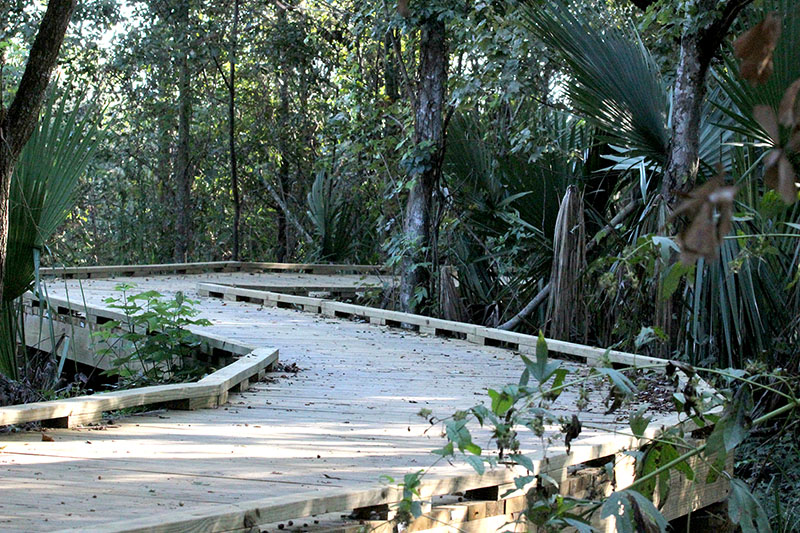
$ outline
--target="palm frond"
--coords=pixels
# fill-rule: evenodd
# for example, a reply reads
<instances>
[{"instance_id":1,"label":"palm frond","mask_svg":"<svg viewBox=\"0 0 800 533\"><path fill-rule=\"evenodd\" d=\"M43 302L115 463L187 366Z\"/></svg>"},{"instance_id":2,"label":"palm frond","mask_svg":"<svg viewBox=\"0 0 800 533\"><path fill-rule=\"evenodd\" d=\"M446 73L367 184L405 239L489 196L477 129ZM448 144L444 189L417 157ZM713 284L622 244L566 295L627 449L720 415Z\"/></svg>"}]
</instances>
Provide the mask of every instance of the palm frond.
<instances>
[{"instance_id":1,"label":"palm frond","mask_svg":"<svg viewBox=\"0 0 800 533\"><path fill-rule=\"evenodd\" d=\"M4 281L4 299L13 300L29 288L34 278L34 249L42 249L48 239L63 221L73 204L79 178L86 170L91 158L100 144L99 115L90 108L88 112L80 107L81 97L76 100L71 109L67 108L69 98L65 94L60 97L52 90L47 100L38 126L23 150L14 171L11 184L8 250L6 271Z\"/></svg>"},{"instance_id":2,"label":"palm frond","mask_svg":"<svg viewBox=\"0 0 800 533\"><path fill-rule=\"evenodd\" d=\"M629 148L632 156L641 155L662 163L666 156L669 136L666 125L666 108L667 96L655 62L633 30L628 31L612 26L599 31L573 15L567 6L551 1L542 6L526 4L523 10L523 20L533 32L563 59L569 68L569 77L566 82L567 93L578 114L592 121L603 133L610 143Z\"/></svg>"}]
</instances>

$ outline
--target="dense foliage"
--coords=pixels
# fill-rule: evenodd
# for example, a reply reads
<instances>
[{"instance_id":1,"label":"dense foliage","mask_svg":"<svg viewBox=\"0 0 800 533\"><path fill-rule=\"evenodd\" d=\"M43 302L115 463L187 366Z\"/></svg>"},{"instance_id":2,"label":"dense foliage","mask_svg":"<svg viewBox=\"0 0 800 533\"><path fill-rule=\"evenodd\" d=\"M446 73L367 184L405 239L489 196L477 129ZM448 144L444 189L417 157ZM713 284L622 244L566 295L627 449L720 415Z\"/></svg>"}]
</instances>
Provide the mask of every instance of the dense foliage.
<instances>
[{"instance_id":1,"label":"dense foliage","mask_svg":"<svg viewBox=\"0 0 800 533\"><path fill-rule=\"evenodd\" d=\"M461 320L631 350L641 350L712 368L765 366L798 373L800 322L800 225L795 176L800 164L800 61L800 11L791 0L593 1L442 0L418 1L86 0L76 10L60 55L59 78L42 127L16 169L10 235L19 241L8 254L21 268L6 270L10 301L33 282L33 263L73 265L228 260L388 263L405 279L399 294L387 294L385 304ZM0 7L0 102L11 102L45 7L15 0ZM50 165L41 153L72 159L64 176L49 181L56 193L33 188L30 174ZM0 370L14 377L13 347L2 348ZM4 302L2 327L10 339L14 320L13 304ZM73 197L78 201L53 238L49 238ZM48 208L27 221L31 199ZM47 142L64 145L62 152L51 151Z\"/></svg>"}]
</instances>

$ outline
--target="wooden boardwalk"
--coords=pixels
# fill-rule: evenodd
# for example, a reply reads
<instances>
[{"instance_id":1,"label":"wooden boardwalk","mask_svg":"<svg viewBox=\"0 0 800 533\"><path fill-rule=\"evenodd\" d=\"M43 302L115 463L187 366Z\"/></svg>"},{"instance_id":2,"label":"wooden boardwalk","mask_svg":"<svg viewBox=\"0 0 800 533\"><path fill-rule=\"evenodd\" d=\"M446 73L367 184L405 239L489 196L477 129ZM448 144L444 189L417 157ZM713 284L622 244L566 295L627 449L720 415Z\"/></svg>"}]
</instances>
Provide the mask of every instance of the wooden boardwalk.
<instances>
[{"instance_id":1,"label":"wooden boardwalk","mask_svg":"<svg viewBox=\"0 0 800 533\"><path fill-rule=\"evenodd\" d=\"M162 411L122 418L99 428L48 430L55 442L44 442L38 431L0 435L0 531L49 531L72 528L78 531L122 531L174 522L171 531L239 530L213 518L256 508L276 511L258 518L264 523L349 509L391 500L378 478L384 474L402 479L403 474L431 466L436 458L428 452L444 444L438 430L417 414L423 407L442 417L488 399L486 390L517 382L523 367L516 351L293 310L198 296L197 282L278 288L348 289L381 282L377 277L289 274L214 273L210 274L57 281L48 284L51 295L84 298L88 304L102 305L117 283L134 281L142 291L152 289L171 295L179 290L200 302L201 314L215 325L197 330L257 346L279 349L281 364L299 366L299 373L275 372L219 408L193 411ZM545 450L538 440L523 441L534 457L562 457L546 467L561 475L564 464L613 454L632 440L612 435L624 426L615 415L603 415L605 391L599 388L591 392L592 405L580 416L586 427L580 438L586 444L566 459L560 437ZM469 466L440 464L426 477L443 482L428 494L446 494L510 481L514 473L501 469L480 479ZM572 393L564 393L555 406L565 414L573 413L577 397ZM488 446L489 432L474 428L474 442ZM568 363L576 373L589 371L584 364Z\"/></svg>"}]
</instances>

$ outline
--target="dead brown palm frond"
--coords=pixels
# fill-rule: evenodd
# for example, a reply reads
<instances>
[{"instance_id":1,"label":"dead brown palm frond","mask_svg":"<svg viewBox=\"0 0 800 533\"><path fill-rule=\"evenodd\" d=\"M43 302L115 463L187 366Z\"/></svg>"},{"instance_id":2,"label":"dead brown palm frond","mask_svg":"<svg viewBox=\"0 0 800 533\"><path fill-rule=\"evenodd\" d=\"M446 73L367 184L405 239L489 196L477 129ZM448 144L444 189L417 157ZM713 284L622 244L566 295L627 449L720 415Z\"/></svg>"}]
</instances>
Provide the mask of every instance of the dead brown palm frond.
<instances>
[{"instance_id":1,"label":"dead brown palm frond","mask_svg":"<svg viewBox=\"0 0 800 533\"><path fill-rule=\"evenodd\" d=\"M737 190L736 186L726 186L721 174L685 195L685 200L678 206L672 214L672 219L684 213L690 218L690 224L678 235L678 240L681 250L681 261L685 264L693 264L700 256L712 261L718 257L723 238L731 229L733 206L733 201Z\"/></svg>"},{"instance_id":2,"label":"dead brown palm frond","mask_svg":"<svg viewBox=\"0 0 800 533\"><path fill-rule=\"evenodd\" d=\"M776 147L767 153L764 159L764 181L767 186L775 190L787 204L793 204L797 199L797 187L795 182L796 176L792 165L788 157L787 150L793 150L794 138L798 136L797 131L785 148L780 146L780 141L778 117L772 107L765 105L757 105L753 110L753 116Z\"/></svg>"},{"instance_id":3,"label":"dead brown palm frond","mask_svg":"<svg viewBox=\"0 0 800 533\"><path fill-rule=\"evenodd\" d=\"M736 57L741 61L739 74L753 84L765 84L772 74L774 68L773 61L773 53L781 33L782 18L777 12L772 12L760 23L739 37L733 44Z\"/></svg>"},{"instance_id":4,"label":"dead brown palm frond","mask_svg":"<svg viewBox=\"0 0 800 533\"><path fill-rule=\"evenodd\" d=\"M580 194L575 186L569 186L560 205L554 232L554 256L550 281L551 288L548 302L547 315L550 337L558 339L573 339L585 341L587 333L587 317L579 278L586 271L586 241L583 202Z\"/></svg>"},{"instance_id":5,"label":"dead brown palm frond","mask_svg":"<svg viewBox=\"0 0 800 533\"><path fill-rule=\"evenodd\" d=\"M441 312L443 319L463 322L468 320L468 312L459 291L458 284L458 273L456 267L444 265L440 270L440 292Z\"/></svg>"}]
</instances>

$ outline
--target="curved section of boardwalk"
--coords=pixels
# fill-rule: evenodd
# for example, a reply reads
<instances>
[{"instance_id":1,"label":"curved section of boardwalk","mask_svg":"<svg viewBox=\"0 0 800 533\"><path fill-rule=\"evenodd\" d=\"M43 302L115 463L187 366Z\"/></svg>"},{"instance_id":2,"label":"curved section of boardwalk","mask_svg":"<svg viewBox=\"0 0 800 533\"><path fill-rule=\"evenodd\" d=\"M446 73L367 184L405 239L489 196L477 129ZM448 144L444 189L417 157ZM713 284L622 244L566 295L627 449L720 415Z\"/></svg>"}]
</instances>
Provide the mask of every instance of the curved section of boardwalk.
<instances>
[{"instance_id":1,"label":"curved section of boardwalk","mask_svg":"<svg viewBox=\"0 0 800 533\"><path fill-rule=\"evenodd\" d=\"M429 451L443 445L438 430L417 414L423 407L442 417L487 399L486 390L517 382L523 367L517 353L502 349L302 312L196 296L197 282L231 283L231 277L241 276L252 286L327 286L356 287L365 281L359 276L322 279L295 274L279 275L215 274L51 283L50 293L62 297L68 289L72 301L84 297L88 304L101 305L119 281L135 281L141 290L155 289L167 295L179 290L201 301L202 316L215 323L205 331L258 346L279 349L281 363L300 367L298 374L275 372L220 408L187 412L165 411L122 418L99 429L47 430L55 442L43 442L38 432L3 435L0 456L0 531L49 531L63 528L113 530L113 523L124 520L166 520L193 512L210 513L253 500L281 502L295 495L298 501L322 494L350 494L380 486L379 477L387 474L399 479L406 473L431 466L435 459ZM592 392L594 403L582 417L584 424L603 424L612 432L618 425L611 416L604 416L603 390ZM453 478L472 474L470 467L443 465L434 468L430 477ZM557 403L566 415L574 410L575 397L564 393ZM488 445L489 432L476 430L475 443ZM548 455L559 453L562 442L553 442ZM541 451L542 443L531 441L526 446ZM509 478L511 473L498 472L494 478ZM588 429L581 437L602 434ZM587 369L571 365L577 373Z\"/></svg>"}]
</instances>

